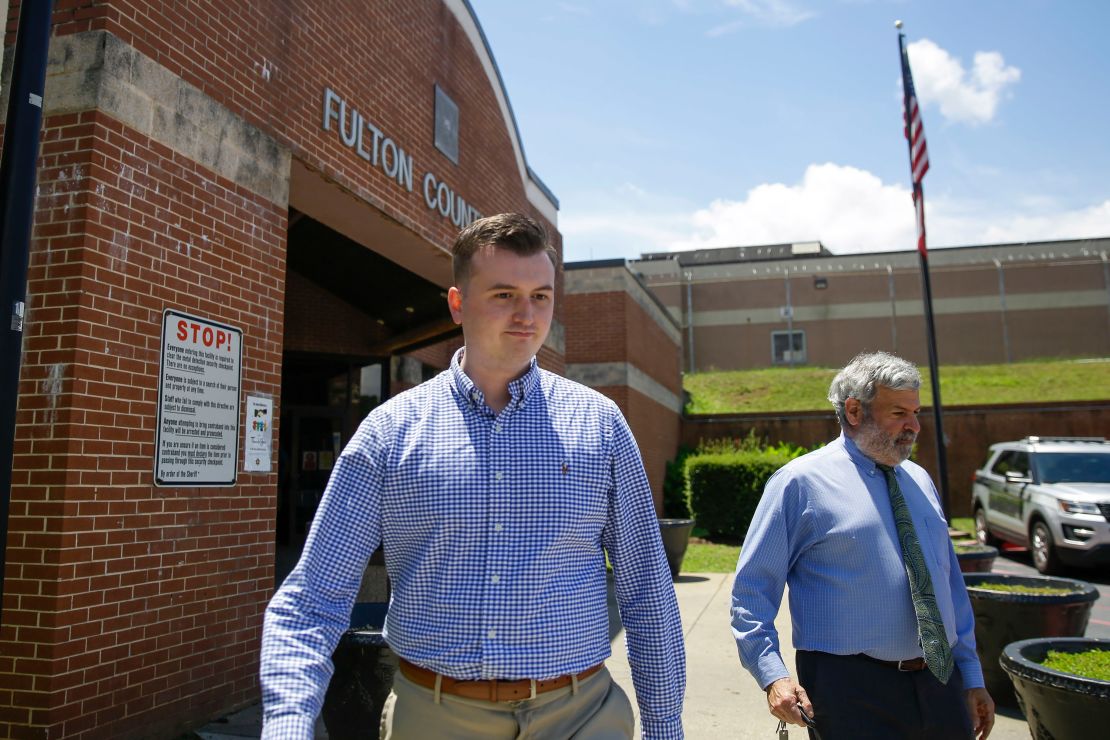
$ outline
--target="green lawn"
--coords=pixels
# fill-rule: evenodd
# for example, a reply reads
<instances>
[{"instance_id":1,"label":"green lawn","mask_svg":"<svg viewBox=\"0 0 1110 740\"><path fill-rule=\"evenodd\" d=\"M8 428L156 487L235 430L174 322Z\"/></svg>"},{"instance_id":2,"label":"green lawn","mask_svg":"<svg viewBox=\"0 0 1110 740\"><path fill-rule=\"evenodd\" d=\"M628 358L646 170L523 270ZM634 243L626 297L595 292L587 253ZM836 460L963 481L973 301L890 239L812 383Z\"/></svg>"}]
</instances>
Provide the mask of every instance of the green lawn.
<instances>
[{"instance_id":1,"label":"green lawn","mask_svg":"<svg viewBox=\"0 0 1110 740\"><path fill-rule=\"evenodd\" d=\"M688 545L682 564L681 571L687 573L730 573L735 571L740 549L739 545L716 544L718 543L691 541Z\"/></svg>"},{"instance_id":2,"label":"green lawn","mask_svg":"<svg viewBox=\"0 0 1110 740\"><path fill-rule=\"evenodd\" d=\"M1077 401L1110 399L1110 359L1091 360L1053 360L994 365L942 366L940 370L942 400L945 405L997 404L1036 401ZM826 398L829 385L837 370L828 368L798 367L697 373L684 376L684 387L691 397L687 412L696 414L831 410ZM922 367L923 381L921 400L925 406L932 401L927 367Z\"/></svg>"},{"instance_id":3,"label":"green lawn","mask_svg":"<svg viewBox=\"0 0 1110 740\"><path fill-rule=\"evenodd\" d=\"M684 557L681 570L685 573L731 573L735 571L740 549L739 545L720 544L707 541L690 541ZM974 533L974 522L972 518L962 518L958 517L952 519L951 526L969 533Z\"/></svg>"},{"instance_id":4,"label":"green lawn","mask_svg":"<svg viewBox=\"0 0 1110 740\"><path fill-rule=\"evenodd\" d=\"M950 521L950 525L951 527L975 536L975 530L974 519L970 517L953 517Z\"/></svg>"}]
</instances>

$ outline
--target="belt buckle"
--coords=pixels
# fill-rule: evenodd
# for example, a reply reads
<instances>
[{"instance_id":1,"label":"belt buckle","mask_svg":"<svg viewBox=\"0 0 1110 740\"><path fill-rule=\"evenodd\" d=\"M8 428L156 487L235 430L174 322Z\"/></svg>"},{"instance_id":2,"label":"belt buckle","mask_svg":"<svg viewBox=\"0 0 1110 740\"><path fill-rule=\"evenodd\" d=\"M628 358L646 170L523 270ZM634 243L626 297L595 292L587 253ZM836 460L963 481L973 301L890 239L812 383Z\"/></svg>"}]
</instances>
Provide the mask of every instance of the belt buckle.
<instances>
[{"instance_id":1,"label":"belt buckle","mask_svg":"<svg viewBox=\"0 0 1110 740\"><path fill-rule=\"evenodd\" d=\"M899 660L897 664L897 670L901 672L910 672L912 671L908 668L903 667L903 664L909 662L906 660Z\"/></svg>"}]
</instances>

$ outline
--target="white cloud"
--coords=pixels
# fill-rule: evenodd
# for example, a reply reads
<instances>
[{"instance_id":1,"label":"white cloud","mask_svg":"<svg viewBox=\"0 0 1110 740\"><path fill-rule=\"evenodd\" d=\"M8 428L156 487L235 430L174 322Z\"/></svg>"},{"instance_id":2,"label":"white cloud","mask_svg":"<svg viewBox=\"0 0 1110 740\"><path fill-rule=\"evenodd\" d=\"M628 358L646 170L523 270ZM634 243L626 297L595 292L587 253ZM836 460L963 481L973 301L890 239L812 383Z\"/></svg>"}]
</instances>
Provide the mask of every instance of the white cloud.
<instances>
[{"instance_id":1,"label":"white cloud","mask_svg":"<svg viewBox=\"0 0 1110 740\"><path fill-rule=\"evenodd\" d=\"M778 183L760 185L748 192L746 199L740 201L718 200L693 214L693 235L670 245L676 250L714 246L766 244L818 240L834 251L873 251L906 248L914 234L912 200L908 189L898 185L885 185L875 175L856 168L828 163L808 166L801 183L793 185Z\"/></svg>"},{"instance_id":2,"label":"white cloud","mask_svg":"<svg viewBox=\"0 0 1110 740\"><path fill-rule=\"evenodd\" d=\"M766 183L751 189L742 200L719 199L702 208L626 185L608 194L595 193L565 201L560 223L569 261L620 257L633 258L645 252L732 246L750 246L818 240L835 253L913 250L916 240L913 205L908 187L883 183L875 174L853 167L828 163L810 165L798 184ZM1064 206L1051 197L1031 193L1004 208L941 196L926 199L929 248L953 246L1110 236L1110 200L1080 208Z\"/></svg>"},{"instance_id":3,"label":"white cloud","mask_svg":"<svg viewBox=\"0 0 1110 740\"><path fill-rule=\"evenodd\" d=\"M1110 199L1085 208L1036 214L1022 213L1009 214L1008 218L1000 219L997 223L985 224L975 224L980 235L977 240L982 243L1002 243L1091 237L1098 236L1110 236Z\"/></svg>"},{"instance_id":4,"label":"white cloud","mask_svg":"<svg viewBox=\"0 0 1110 740\"><path fill-rule=\"evenodd\" d=\"M1013 66L1008 66L999 52L975 52L971 73L967 72L960 61L930 40L923 39L909 44L908 48L916 90L923 106L935 104L946 119L960 123L983 124L993 120L1001 100L1010 93L1010 88L1021 79L1021 71Z\"/></svg>"}]
</instances>

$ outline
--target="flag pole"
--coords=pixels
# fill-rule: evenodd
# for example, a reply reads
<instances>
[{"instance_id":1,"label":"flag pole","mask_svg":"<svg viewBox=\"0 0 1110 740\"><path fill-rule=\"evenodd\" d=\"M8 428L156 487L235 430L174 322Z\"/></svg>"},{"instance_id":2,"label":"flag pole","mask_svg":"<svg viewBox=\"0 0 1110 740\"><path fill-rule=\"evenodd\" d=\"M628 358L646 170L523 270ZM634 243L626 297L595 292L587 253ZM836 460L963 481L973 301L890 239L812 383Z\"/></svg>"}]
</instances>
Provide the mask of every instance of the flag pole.
<instances>
[{"instance_id":1,"label":"flag pole","mask_svg":"<svg viewBox=\"0 0 1110 740\"><path fill-rule=\"evenodd\" d=\"M928 168L928 160L923 130L902 30L901 20L894 22L898 32L900 60L903 76L903 87L906 136L908 144L918 237L918 249L922 280L924 307L926 321L928 354L936 443L936 450L940 501L946 520L950 518L950 506L945 436L943 429L941 394L930 276L926 245L924 195L921 181Z\"/></svg>"}]
</instances>

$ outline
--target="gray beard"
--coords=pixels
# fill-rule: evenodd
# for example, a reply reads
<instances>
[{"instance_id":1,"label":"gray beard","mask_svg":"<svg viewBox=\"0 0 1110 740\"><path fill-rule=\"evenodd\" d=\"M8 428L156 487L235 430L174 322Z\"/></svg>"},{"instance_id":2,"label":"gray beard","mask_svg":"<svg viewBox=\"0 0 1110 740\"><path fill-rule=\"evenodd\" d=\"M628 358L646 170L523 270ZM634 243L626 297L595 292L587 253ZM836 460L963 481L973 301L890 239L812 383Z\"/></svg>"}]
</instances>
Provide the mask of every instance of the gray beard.
<instances>
[{"instance_id":1,"label":"gray beard","mask_svg":"<svg viewBox=\"0 0 1110 740\"><path fill-rule=\"evenodd\" d=\"M910 432L905 432L895 437L888 435L871 419L865 415L864 419L856 433L853 440L862 452L870 458L880 463L894 466L903 462L909 458L917 435Z\"/></svg>"}]
</instances>

